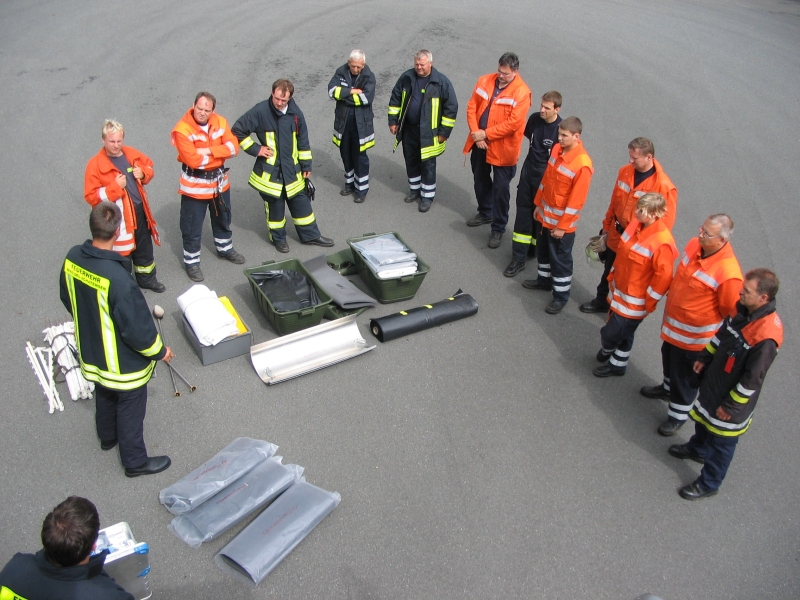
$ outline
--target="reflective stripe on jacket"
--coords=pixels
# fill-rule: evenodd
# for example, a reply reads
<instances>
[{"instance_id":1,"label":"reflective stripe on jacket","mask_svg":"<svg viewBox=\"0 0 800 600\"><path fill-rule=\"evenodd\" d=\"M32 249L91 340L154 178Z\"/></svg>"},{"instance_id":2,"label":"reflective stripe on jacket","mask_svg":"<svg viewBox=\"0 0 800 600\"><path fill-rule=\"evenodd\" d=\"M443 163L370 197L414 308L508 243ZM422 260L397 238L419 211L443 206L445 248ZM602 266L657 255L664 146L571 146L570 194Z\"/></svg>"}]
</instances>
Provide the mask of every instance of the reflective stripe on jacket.
<instances>
[{"instance_id":1,"label":"reflective stripe on jacket","mask_svg":"<svg viewBox=\"0 0 800 600\"><path fill-rule=\"evenodd\" d=\"M691 351L699 352L709 343L727 315L731 314L737 303L743 278L739 263L729 242L718 251L706 258L702 258L702 249L696 236L688 242L676 270L666 303L661 331L661 338L672 345Z\"/></svg>"},{"instance_id":2,"label":"reflective stripe on jacket","mask_svg":"<svg viewBox=\"0 0 800 600\"><path fill-rule=\"evenodd\" d=\"M116 177L122 174L110 160L103 147L99 152L88 161L85 172L84 191L84 198L93 207L100 202L105 201L114 202L121 210L123 219L120 225L120 234L113 249L123 255L129 255L135 248L135 231L138 225L132 201L125 189L117 186ZM145 155L132 147L122 146L122 152L132 167L140 167L145 175L143 180L137 180L139 194L147 220L146 224L156 245L160 245L156 222L151 213L144 186L154 177L153 162Z\"/></svg>"},{"instance_id":3,"label":"reflective stripe on jacket","mask_svg":"<svg viewBox=\"0 0 800 600\"><path fill-rule=\"evenodd\" d=\"M561 229L568 233L574 232L587 197L593 171L592 160L579 141L569 152L563 152L560 144L554 144L545 172L534 199L534 204L541 209L541 215L537 214L536 218L548 229Z\"/></svg>"},{"instance_id":4,"label":"reflective stripe on jacket","mask_svg":"<svg viewBox=\"0 0 800 600\"><path fill-rule=\"evenodd\" d=\"M766 374L783 342L783 324L775 311L776 301L772 300L751 314L738 302L734 313L726 318L715 336L697 358L705 367L698 397L695 401L690 412L690 417L704 426L714 435L729 437L742 435L749 428ZM729 420L719 419L716 413L720 406L730 416Z\"/></svg>"},{"instance_id":5,"label":"reflective stripe on jacket","mask_svg":"<svg viewBox=\"0 0 800 600\"><path fill-rule=\"evenodd\" d=\"M250 155L256 158L249 180L249 185L259 191L279 199L284 189L289 199L305 191L306 184L302 173L312 171L312 158L306 122L303 114L293 99L289 100L286 113L282 115L272 107L271 100L267 99L256 105L236 121L231 131L239 141L240 148ZM257 156L262 145L270 146L275 154L269 158ZM256 136L258 144L252 139L251 134Z\"/></svg>"},{"instance_id":6,"label":"reflective stripe on jacket","mask_svg":"<svg viewBox=\"0 0 800 600\"><path fill-rule=\"evenodd\" d=\"M443 154L446 148L446 141L449 137L455 124L458 110L458 104L454 88L448 78L432 67L429 81L425 89L424 97L421 109L419 129L422 161ZM404 119L410 93L413 88L413 79L416 75L414 69L409 69L400 76L391 93L388 111L388 126L399 125L394 146L396 148L402 138L403 127L407 126ZM446 140L440 143L438 137L442 137Z\"/></svg>"},{"instance_id":7,"label":"reflective stripe on jacket","mask_svg":"<svg viewBox=\"0 0 800 600\"><path fill-rule=\"evenodd\" d=\"M608 209L604 219L602 229L608 233L606 244L612 251L616 252L619 245L620 234L615 225L615 221L619 222L624 231L630 222L635 220L636 205L640 197L649 192L659 193L666 199L667 211L662 220L669 230L673 228L677 212L678 193L676 188L657 160L653 159L655 173L640 183L639 187L634 187L635 168L632 164L625 165L619 171Z\"/></svg>"},{"instance_id":8,"label":"reflective stripe on jacket","mask_svg":"<svg viewBox=\"0 0 800 600\"><path fill-rule=\"evenodd\" d=\"M486 129L488 147L486 153L486 163L496 166L515 166L518 161L524 134L526 117L531 105L531 91L518 73L515 77L505 88L501 89L497 97L493 100L489 109L488 121ZM474 132L480 130L479 121L491 99L497 79L497 73L492 73L479 78L468 103L466 112L469 131ZM463 152L466 154L470 152L474 144L471 135L468 133Z\"/></svg>"},{"instance_id":9,"label":"reflective stripe on jacket","mask_svg":"<svg viewBox=\"0 0 800 600\"><path fill-rule=\"evenodd\" d=\"M655 310L658 302L669 289L672 278L674 260L679 256L671 233L660 219L643 229L638 220L632 221L623 233L620 246L609 277L609 303L613 312L630 319L642 319Z\"/></svg>"},{"instance_id":10,"label":"reflective stripe on jacket","mask_svg":"<svg viewBox=\"0 0 800 600\"><path fill-rule=\"evenodd\" d=\"M93 246L90 239L82 245L73 247L68 254L63 265L60 278L60 295L62 302L74 319L76 341L80 358L81 370L86 379L115 390L132 390L146 384L152 374L156 360L163 358L166 350L152 320L150 311L142 293L129 270L129 260L112 251L99 249Z\"/></svg>"},{"instance_id":11,"label":"reflective stripe on jacket","mask_svg":"<svg viewBox=\"0 0 800 600\"><path fill-rule=\"evenodd\" d=\"M333 143L340 147L342 137L346 124L349 110L353 109L359 140L359 151L364 152L375 145L374 127L373 120L374 116L372 107L374 99L376 81L374 75L366 64L362 70L356 78L352 88L362 90L361 94L352 94L349 82L351 77L348 63L338 68L328 85L328 93L330 98L336 101L334 125Z\"/></svg>"},{"instance_id":12,"label":"reflective stripe on jacket","mask_svg":"<svg viewBox=\"0 0 800 600\"><path fill-rule=\"evenodd\" d=\"M177 150L177 160L191 169L211 172L222 168L228 158L236 157L238 151L238 141L229 128L226 119L214 113L209 116L207 134L193 118L193 109L190 108L173 128L170 140ZM222 185L218 188L218 182L216 178L211 179L193 176L182 168L181 172L178 193L198 200L211 200L219 192L227 191L230 186L226 171L222 176ZM212 155L201 155L196 151L201 148L211 149Z\"/></svg>"}]
</instances>

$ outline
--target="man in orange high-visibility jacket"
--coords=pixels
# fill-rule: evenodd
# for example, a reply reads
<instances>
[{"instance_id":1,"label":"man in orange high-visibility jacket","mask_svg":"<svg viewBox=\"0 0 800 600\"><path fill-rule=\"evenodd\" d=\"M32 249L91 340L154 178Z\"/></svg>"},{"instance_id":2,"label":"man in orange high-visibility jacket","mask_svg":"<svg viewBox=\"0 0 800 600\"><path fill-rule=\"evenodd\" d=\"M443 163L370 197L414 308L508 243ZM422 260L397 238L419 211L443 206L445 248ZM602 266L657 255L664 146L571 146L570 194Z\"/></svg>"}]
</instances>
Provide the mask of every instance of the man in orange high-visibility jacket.
<instances>
[{"instance_id":1,"label":"man in orange high-visibility jacket","mask_svg":"<svg viewBox=\"0 0 800 600\"><path fill-rule=\"evenodd\" d=\"M609 297L610 311L607 323L601 330L601 348L597 355L597 360L603 363L592 371L596 377L621 376L625 374L633 344L635 331L644 318L655 310L658 302L666 294L672 280L674 260L679 256L672 236L663 219L667 209L664 197L656 193L647 193L637 201L636 217L622 233L616 259L609 276Z\"/></svg>"},{"instance_id":2,"label":"man in orange high-visibility jacket","mask_svg":"<svg viewBox=\"0 0 800 600\"><path fill-rule=\"evenodd\" d=\"M147 156L132 147L124 146L124 127L118 122L106 119L102 128L103 148L88 161L85 172L84 198L93 207L103 201L114 202L119 208L123 217L118 238L112 249L124 256L130 256L139 287L161 293L165 291L165 286L157 280L153 248L153 242L160 245L156 222L152 215L144 187L154 176L153 163Z\"/></svg>"},{"instance_id":3,"label":"man in orange high-visibility jacket","mask_svg":"<svg viewBox=\"0 0 800 600\"><path fill-rule=\"evenodd\" d=\"M181 197L180 226L182 235L184 264L187 274L192 281L201 282L204 278L200 266L201 238L205 213L209 212L212 231L218 257L236 264L243 264L246 258L234 249L232 240L230 186L224 162L238 154L238 140L232 133L225 118L215 113L216 98L208 92L199 92L194 103L172 130L171 141L178 153L177 159L181 164L179 191Z\"/></svg>"},{"instance_id":4,"label":"man in orange high-visibility jacket","mask_svg":"<svg viewBox=\"0 0 800 600\"><path fill-rule=\"evenodd\" d=\"M499 247L508 219L510 196L510 183L515 175L525 128L525 119L531 104L531 91L518 73L519 60L516 54L508 52L500 57L497 72L479 77L467 106L467 120L470 131L463 150L464 154L471 153L470 158L474 180L474 188L478 204L478 213L467 221L467 225L473 227L491 222L491 230L488 247L493 249Z\"/></svg>"},{"instance_id":5,"label":"man in orange high-visibility jacket","mask_svg":"<svg viewBox=\"0 0 800 600\"><path fill-rule=\"evenodd\" d=\"M678 196L676 188L654 156L655 149L652 141L639 136L628 144L629 164L622 167L619 171L609 206L602 225L601 235L605 238L606 250L604 260L605 268L597 289L596 297L580 306L581 313L607 313L609 308L607 300L608 292L608 279L620 242L620 236L631 221L635 220L635 212L638 199L646 193L651 192L659 193L666 199L667 211L662 220L668 229L672 230L676 217Z\"/></svg>"},{"instance_id":6,"label":"man in orange high-visibility jacket","mask_svg":"<svg viewBox=\"0 0 800 600\"><path fill-rule=\"evenodd\" d=\"M538 274L536 279L523 281L523 286L529 289L552 290L553 298L545 309L548 314L558 314L569 299L573 269L572 251L577 224L581 210L586 201L593 173L592 161L581 142L582 122L575 116L564 119L559 125L558 142L552 149L546 170L534 199L535 208L534 217L542 224L541 241L537 241Z\"/></svg>"},{"instance_id":7,"label":"man in orange high-visibility jacket","mask_svg":"<svg viewBox=\"0 0 800 600\"><path fill-rule=\"evenodd\" d=\"M661 331L662 349L663 382L655 386L646 386L641 389L642 396L669 400L668 418L658 429L660 435L673 436L687 420L689 412L696 397L699 384L692 369L695 362L721 325L724 318L734 312L743 280L741 269L729 240L735 228L732 219L723 213L709 216L700 228L698 236L690 240L677 267L666 303Z\"/></svg>"}]
</instances>

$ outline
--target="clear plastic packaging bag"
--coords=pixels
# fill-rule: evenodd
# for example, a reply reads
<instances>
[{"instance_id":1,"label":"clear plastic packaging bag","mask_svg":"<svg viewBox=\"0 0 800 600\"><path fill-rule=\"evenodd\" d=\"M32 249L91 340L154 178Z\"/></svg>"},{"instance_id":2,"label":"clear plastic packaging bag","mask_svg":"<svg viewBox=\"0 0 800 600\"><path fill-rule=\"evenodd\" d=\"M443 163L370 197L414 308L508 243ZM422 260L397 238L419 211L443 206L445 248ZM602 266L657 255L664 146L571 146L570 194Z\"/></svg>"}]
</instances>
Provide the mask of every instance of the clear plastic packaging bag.
<instances>
[{"instance_id":1,"label":"clear plastic packaging bag","mask_svg":"<svg viewBox=\"0 0 800 600\"><path fill-rule=\"evenodd\" d=\"M311 531L318 524L337 506L341 499L338 493L325 491L306 482L304 477L277 498L277 499L215 556L215 561L220 568L252 584L259 584Z\"/></svg>"},{"instance_id":2,"label":"clear plastic packaging bag","mask_svg":"<svg viewBox=\"0 0 800 600\"><path fill-rule=\"evenodd\" d=\"M259 464L274 455L279 447L268 442L249 438L237 438L212 458L174 484L162 490L159 494L159 500L172 514L179 515L189 512Z\"/></svg>"},{"instance_id":3,"label":"clear plastic packaging bag","mask_svg":"<svg viewBox=\"0 0 800 600\"><path fill-rule=\"evenodd\" d=\"M281 456L274 456L260 464L190 512L175 517L167 528L192 548L199 548L201 544L215 538L256 510L262 507L285 491L301 477L304 468L294 464L283 465Z\"/></svg>"}]
</instances>

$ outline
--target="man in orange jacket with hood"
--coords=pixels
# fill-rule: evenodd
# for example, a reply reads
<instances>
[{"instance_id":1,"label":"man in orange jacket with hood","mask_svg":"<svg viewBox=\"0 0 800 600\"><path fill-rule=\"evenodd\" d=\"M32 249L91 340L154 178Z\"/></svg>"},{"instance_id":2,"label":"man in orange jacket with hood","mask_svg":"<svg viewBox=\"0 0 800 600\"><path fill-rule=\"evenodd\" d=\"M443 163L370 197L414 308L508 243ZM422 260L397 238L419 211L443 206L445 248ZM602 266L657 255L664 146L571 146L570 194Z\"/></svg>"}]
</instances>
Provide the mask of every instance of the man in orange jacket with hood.
<instances>
[{"instance_id":1,"label":"man in orange jacket with hood","mask_svg":"<svg viewBox=\"0 0 800 600\"><path fill-rule=\"evenodd\" d=\"M516 166L519 158L527 113L531 105L531 91L518 73L519 61L517 54L507 52L500 57L497 72L479 77L467 107L467 119L470 130L463 150L464 154L471 153L470 159L474 178L474 187L478 205L478 213L466 222L468 226L473 227L491 223L491 232L488 247L493 249L499 246L508 221L510 194L509 185L516 173Z\"/></svg>"},{"instance_id":2,"label":"man in orange jacket with hood","mask_svg":"<svg viewBox=\"0 0 800 600\"><path fill-rule=\"evenodd\" d=\"M165 291L165 286L157 280L153 248L153 242L160 246L156 222L152 215L144 187L154 176L153 163L147 156L132 147L124 146L124 128L118 121L106 120L102 128L103 148L88 161L85 172L84 198L93 207L103 201L114 202L119 208L123 217L118 238L112 250L131 258L136 279L139 287L161 293Z\"/></svg>"}]
</instances>

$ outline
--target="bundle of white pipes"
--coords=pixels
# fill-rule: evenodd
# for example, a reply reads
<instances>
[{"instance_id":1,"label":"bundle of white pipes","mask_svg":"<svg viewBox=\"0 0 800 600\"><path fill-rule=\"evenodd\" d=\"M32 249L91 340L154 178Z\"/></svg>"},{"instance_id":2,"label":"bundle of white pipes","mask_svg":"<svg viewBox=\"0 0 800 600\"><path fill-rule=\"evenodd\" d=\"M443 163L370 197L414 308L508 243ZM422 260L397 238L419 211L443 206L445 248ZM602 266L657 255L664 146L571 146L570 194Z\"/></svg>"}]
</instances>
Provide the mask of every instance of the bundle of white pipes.
<instances>
[{"instance_id":1,"label":"bundle of white pipes","mask_svg":"<svg viewBox=\"0 0 800 600\"><path fill-rule=\"evenodd\" d=\"M94 388L94 383L88 381L82 376L78 359L74 333L75 327L72 321L46 328L43 332L45 341L50 344L56 360L65 376L72 400L85 399L91 399Z\"/></svg>"},{"instance_id":2,"label":"bundle of white pipes","mask_svg":"<svg viewBox=\"0 0 800 600\"><path fill-rule=\"evenodd\" d=\"M26 344L26 353L34 372L38 379L49 402L49 413L52 414L56 408L60 411L64 409L63 404L60 399L53 377L53 356L51 348L47 347L34 348L29 341Z\"/></svg>"}]
</instances>

